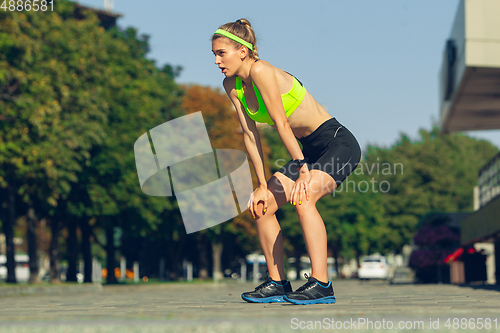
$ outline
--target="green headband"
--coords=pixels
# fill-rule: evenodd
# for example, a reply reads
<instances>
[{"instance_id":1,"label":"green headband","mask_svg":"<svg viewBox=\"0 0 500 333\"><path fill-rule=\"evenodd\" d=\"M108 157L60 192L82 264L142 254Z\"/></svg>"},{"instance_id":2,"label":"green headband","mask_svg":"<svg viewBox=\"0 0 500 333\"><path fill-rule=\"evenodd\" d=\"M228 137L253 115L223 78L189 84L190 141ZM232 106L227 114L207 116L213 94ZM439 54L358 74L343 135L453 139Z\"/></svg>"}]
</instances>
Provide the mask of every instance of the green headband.
<instances>
[{"instance_id":1,"label":"green headband","mask_svg":"<svg viewBox=\"0 0 500 333\"><path fill-rule=\"evenodd\" d=\"M219 34L231 39L245 46L251 50L253 51L253 46L252 44L233 34L227 31L220 29L219 29L213 34Z\"/></svg>"}]
</instances>

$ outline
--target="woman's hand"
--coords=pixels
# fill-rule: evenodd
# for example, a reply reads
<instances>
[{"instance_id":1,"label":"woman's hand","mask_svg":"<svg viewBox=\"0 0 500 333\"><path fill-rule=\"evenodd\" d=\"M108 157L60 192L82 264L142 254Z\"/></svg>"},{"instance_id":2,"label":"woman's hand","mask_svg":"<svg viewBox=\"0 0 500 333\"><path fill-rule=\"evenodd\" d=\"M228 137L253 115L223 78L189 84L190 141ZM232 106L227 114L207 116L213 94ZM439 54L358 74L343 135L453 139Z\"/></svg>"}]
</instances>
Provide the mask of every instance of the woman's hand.
<instances>
[{"instance_id":1,"label":"woman's hand","mask_svg":"<svg viewBox=\"0 0 500 333\"><path fill-rule=\"evenodd\" d=\"M250 198L247 204L247 206L249 210L253 217L253 218L260 217L265 214L267 210L267 205L268 191L266 186L259 186L250 196ZM263 204L263 208L260 216L258 214L258 205L261 201Z\"/></svg>"},{"instance_id":2,"label":"woman's hand","mask_svg":"<svg viewBox=\"0 0 500 333\"><path fill-rule=\"evenodd\" d=\"M301 205L303 199L309 200L309 183L312 177L308 169L306 163L300 171L299 177L293 186L291 192L290 198L290 202L294 205L298 204Z\"/></svg>"}]
</instances>

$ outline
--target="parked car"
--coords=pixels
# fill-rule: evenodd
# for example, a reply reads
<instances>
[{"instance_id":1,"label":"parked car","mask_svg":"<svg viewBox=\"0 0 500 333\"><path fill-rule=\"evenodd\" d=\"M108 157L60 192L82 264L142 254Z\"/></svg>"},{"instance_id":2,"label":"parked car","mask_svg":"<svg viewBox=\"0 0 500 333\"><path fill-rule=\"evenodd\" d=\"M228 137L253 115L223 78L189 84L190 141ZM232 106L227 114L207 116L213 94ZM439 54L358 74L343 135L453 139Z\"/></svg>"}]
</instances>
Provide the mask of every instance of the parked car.
<instances>
[{"instance_id":1,"label":"parked car","mask_svg":"<svg viewBox=\"0 0 500 333\"><path fill-rule=\"evenodd\" d=\"M379 255L369 255L364 258L358 269L358 279L388 279L390 271L390 267L387 261L386 257Z\"/></svg>"},{"instance_id":2,"label":"parked car","mask_svg":"<svg viewBox=\"0 0 500 333\"><path fill-rule=\"evenodd\" d=\"M15 270L16 278L17 282L28 282L30 277L29 260L29 256L24 254L15 255L16 266ZM0 255L0 280L6 280L7 276L6 255Z\"/></svg>"}]
</instances>

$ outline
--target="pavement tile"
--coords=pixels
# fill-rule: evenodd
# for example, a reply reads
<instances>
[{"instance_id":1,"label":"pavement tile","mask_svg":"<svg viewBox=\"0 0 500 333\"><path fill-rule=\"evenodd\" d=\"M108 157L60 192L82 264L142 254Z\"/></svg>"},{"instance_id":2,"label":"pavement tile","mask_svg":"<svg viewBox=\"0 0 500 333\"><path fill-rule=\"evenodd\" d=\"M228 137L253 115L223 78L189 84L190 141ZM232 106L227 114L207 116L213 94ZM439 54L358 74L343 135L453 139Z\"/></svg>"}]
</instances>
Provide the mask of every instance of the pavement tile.
<instances>
[{"instance_id":1,"label":"pavement tile","mask_svg":"<svg viewBox=\"0 0 500 333\"><path fill-rule=\"evenodd\" d=\"M99 327L99 332L235 332L298 332L290 327L292 318L304 320L321 320L325 318L357 319L362 318L383 318L396 317L410 320L425 319L427 324L430 318L439 316L446 317L500 317L500 292L491 286L473 288L453 285L391 285L382 281L334 280L337 303L333 305L298 306L290 304L249 304L240 299L240 294L255 287L249 283L243 284L232 281L221 283L176 283L104 286L100 292L61 294L12 296L0 298L0 333L21 332L50 332L97 332L85 328ZM294 283L296 288L301 283ZM156 329L163 326L163 331ZM58 329L64 326L64 331Z\"/></svg>"}]
</instances>

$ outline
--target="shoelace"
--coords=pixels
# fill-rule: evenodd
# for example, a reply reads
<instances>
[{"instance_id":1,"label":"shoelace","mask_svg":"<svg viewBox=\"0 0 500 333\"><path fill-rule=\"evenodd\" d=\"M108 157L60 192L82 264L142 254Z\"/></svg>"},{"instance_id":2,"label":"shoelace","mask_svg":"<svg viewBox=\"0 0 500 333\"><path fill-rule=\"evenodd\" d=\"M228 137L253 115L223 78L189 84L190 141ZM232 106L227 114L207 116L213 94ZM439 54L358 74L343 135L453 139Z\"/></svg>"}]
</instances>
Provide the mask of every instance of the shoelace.
<instances>
[{"instance_id":1,"label":"shoelace","mask_svg":"<svg viewBox=\"0 0 500 333\"><path fill-rule=\"evenodd\" d=\"M255 291L257 291L266 287L267 287L267 285L273 280L269 277L271 276L267 276L264 282L255 288Z\"/></svg>"},{"instance_id":2,"label":"shoelace","mask_svg":"<svg viewBox=\"0 0 500 333\"><path fill-rule=\"evenodd\" d=\"M312 285L316 283L316 282L309 281L307 282L302 286L297 289L296 292L300 292L305 290L312 286ZM309 275L308 277L307 273L304 273L304 277L307 279L309 279Z\"/></svg>"}]
</instances>

